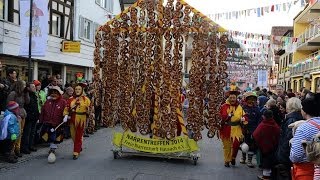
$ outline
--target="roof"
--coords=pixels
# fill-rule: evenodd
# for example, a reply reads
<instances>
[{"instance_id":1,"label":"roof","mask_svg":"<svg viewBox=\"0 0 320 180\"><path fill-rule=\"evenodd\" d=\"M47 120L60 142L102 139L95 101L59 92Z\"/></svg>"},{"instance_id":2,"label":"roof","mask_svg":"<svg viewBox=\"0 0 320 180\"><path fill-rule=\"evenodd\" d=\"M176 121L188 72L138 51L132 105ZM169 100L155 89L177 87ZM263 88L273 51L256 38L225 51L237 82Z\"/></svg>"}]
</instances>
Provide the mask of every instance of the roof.
<instances>
[{"instance_id":1,"label":"roof","mask_svg":"<svg viewBox=\"0 0 320 180\"><path fill-rule=\"evenodd\" d=\"M278 36L283 36L283 34L284 34L289 30L293 30L293 27L291 26L273 26L271 30L271 35Z\"/></svg>"}]
</instances>

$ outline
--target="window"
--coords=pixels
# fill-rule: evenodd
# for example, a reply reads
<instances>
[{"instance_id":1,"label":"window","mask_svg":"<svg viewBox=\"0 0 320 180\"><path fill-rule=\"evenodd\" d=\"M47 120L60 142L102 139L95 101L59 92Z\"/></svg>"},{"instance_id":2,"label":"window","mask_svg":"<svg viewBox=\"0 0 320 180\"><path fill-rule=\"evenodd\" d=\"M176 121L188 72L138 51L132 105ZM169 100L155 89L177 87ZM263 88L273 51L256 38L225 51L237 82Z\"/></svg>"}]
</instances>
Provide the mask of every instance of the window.
<instances>
[{"instance_id":1,"label":"window","mask_svg":"<svg viewBox=\"0 0 320 180\"><path fill-rule=\"evenodd\" d=\"M96 4L97 4L108 11L108 12L112 13L113 11L113 0L95 0Z\"/></svg>"},{"instance_id":2,"label":"window","mask_svg":"<svg viewBox=\"0 0 320 180\"><path fill-rule=\"evenodd\" d=\"M9 0L8 3L8 21L16 24L20 24L19 9L19 0Z\"/></svg>"},{"instance_id":3,"label":"window","mask_svg":"<svg viewBox=\"0 0 320 180\"><path fill-rule=\"evenodd\" d=\"M95 38L95 34L99 26L99 24L94 22L90 20L80 16L79 34L79 37L88 41L93 42L94 42Z\"/></svg>"},{"instance_id":4,"label":"window","mask_svg":"<svg viewBox=\"0 0 320 180\"><path fill-rule=\"evenodd\" d=\"M81 17L80 18L79 37L84 39L87 40L92 41L93 39L93 32L92 34L93 28L93 22L85 18Z\"/></svg>"},{"instance_id":5,"label":"window","mask_svg":"<svg viewBox=\"0 0 320 180\"><path fill-rule=\"evenodd\" d=\"M4 19L4 0L0 0L0 19Z\"/></svg>"},{"instance_id":6,"label":"window","mask_svg":"<svg viewBox=\"0 0 320 180\"><path fill-rule=\"evenodd\" d=\"M49 34L51 34L65 39L72 40L73 40L73 19L72 12L74 4L74 0L50 0L49 3L49 17L50 15L49 22Z\"/></svg>"},{"instance_id":7,"label":"window","mask_svg":"<svg viewBox=\"0 0 320 180\"><path fill-rule=\"evenodd\" d=\"M51 34L57 36L59 36L60 38L61 32L60 34L61 26L61 15L55 14L53 12L52 17L52 27L51 31L52 30Z\"/></svg>"},{"instance_id":8,"label":"window","mask_svg":"<svg viewBox=\"0 0 320 180\"><path fill-rule=\"evenodd\" d=\"M113 11L113 0L105 0L104 7L106 10L112 13Z\"/></svg>"}]
</instances>

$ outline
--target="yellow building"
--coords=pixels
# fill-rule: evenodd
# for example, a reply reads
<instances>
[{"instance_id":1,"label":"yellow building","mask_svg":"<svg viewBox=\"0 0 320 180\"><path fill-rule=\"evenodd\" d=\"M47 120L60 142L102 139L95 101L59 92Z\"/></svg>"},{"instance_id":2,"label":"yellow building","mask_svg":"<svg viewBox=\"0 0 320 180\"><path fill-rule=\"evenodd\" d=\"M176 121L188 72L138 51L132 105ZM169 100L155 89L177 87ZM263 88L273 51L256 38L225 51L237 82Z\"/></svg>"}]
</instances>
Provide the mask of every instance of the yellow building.
<instances>
[{"instance_id":1,"label":"yellow building","mask_svg":"<svg viewBox=\"0 0 320 180\"><path fill-rule=\"evenodd\" d=\"M290 69L291 82L292 88L294 92L299 92L302 87L309 89L313 92L315 92L317 87L320 86L320 30L319 25L315 25L314 20L318 19L320 15L319 8L320 10L320 3L319 1L315 3L307 5L305 9L298 14L294 19L294 31L293 35L297 38L297 45L296 50L293 54L293 60L291 65L289 65Z\"/></svg>"}]
</instances>

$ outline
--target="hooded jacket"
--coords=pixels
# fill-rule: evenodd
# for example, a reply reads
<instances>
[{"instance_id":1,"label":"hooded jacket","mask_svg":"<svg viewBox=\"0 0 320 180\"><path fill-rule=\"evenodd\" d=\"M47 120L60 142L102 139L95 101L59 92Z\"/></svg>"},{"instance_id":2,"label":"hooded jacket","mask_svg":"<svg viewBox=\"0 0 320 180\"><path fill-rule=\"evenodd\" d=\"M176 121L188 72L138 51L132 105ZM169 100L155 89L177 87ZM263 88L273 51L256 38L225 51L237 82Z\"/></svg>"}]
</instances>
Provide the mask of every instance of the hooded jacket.
<instances>
[{"instance_id":1,"label":"hooded jacket","mask_svg":"<svg viewBox=\"0 0 320 180\"><path fill-rule=\"evenodd\" d=\"M277 161L279 164L283 164L289 166L292 164L289 157L290 155L290 151L289 140L292 139L292 128L288 128L288 127L290 124L303 119L301 112L293 112L288 114L287 114L281 126L281 131L280 135L279 144L276 154Z\"/></svg>"},{"instance_id":2,"label":"hooded jacket","mask_svg":"<svg viewBox=\"0 0 320 180\"><path fill-rule=\"evenodd\" d=\"M278 144L280 133L280 128L277 124L273 119L264 119L259 125L253 133L253 137L259 148L261 150L263 154L267 154L275 150Z\"/></svg>"},{"instance_id":3,"label":"hooded jacket","mask_svg":"<svg viewBox=\"0 0 320 180\"><path fill-rule=\"evenodd\" d=\"M15 134L18 137L20 135L20 131L19 122L16 115L10 111L8 110L6 110L4 114L4 117L10 116L9 121L8 119L7 134L7 139L11 139L11 135Z\"/></svg>"},{"instance_id":4,"label":"hooded jacket","mask_svg":"<svg viewBox=\"0 0 320 180\"><path fill-rule=\"evenodd\" d=\"M248 130L251 135L257 127L261 119L261 114L259 108L256 106L250 107L246 105L243 108L245 112L248 119L248 121L247 130Z\"/></svg>"},{"instance_id":5,"label":"hooded jacket","mask_svg":"<svg viewBox=\"0 0 320 180\"><path fill-rule=\"evenodd\" d=\"M66 102L62 97L61 95L60 98L56 99L57 100L49 99L47 100L44 105L41 111L40 118L40 123L51 124L49 125L55 126L59 125L63 120L63 113L67 103Z\"/></svg>"}]
</instances>

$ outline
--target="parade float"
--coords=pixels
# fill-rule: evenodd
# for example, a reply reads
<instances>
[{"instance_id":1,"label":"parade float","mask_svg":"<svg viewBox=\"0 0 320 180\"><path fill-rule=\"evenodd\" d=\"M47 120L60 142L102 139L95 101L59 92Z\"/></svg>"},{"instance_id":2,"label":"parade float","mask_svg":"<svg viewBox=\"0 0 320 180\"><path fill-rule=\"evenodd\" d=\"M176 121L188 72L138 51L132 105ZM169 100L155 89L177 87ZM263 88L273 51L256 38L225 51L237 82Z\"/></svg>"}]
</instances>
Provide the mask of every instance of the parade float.
<instances>
[{"instance_id":1,"label":"parade float","mask_svg":"<svg viewBox=\"0 0 320 180\"><path fill-rule=\"evenodd\" d=\"M102 113L103 125L107 127L114 127L119 120L123 131L114 133L113 141L114 147L114 159L127 154L145 156L186 159L192 159L195 165L199 157L197 141L202 140L202 130L208 129L207 135L210 139L217 135L220 124L219 107L224 99L223 90L227 76L226 70L227 46L228 39L224 29L182 0L140 0L110 21L98 29L95 39L94 66L94 95L102 106ZM188 93L189 105L187 118L183 119L181 111L182 107L180 99L183 75L182 71L183 65L183 49L187 41L192 41L190 80L188 86Z\"/></svg>"}]
</instances>

